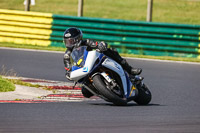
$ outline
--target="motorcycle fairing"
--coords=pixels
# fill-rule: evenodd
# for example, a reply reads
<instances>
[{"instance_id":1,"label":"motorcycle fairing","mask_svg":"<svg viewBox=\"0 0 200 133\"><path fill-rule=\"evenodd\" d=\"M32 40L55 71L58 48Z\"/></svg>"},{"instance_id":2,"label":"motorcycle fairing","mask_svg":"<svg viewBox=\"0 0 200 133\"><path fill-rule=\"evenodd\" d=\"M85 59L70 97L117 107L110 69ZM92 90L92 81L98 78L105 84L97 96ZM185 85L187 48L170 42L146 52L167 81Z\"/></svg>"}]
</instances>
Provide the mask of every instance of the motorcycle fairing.
<instances>
[{"instance_id":1,"label":"motorcycle fairing","mask_svg":"<svg viewBox=\"0 0 200 133\"><path fill-rule=\"evenodd\" d=\"M133 89L134 87L134 86L130 80L129 79L127 72L125 72L127 83L127 97L126 98L130 97L131 96L135 96L136 92L135 93L135 89Z\"/></svg>"},{"instance_id":2,"label":"motorcycle fairing","mask_svg":"<svg viewBox=\"0 0 200 133\"><path fill-rule=\"evenodd\" d=\"M94 64L100 55L102 53L99 53L95 51L89 51L87 55L87 57L91 57L90 58L86 58L84 66L79 68L80 69L73 70L70 74L70 79L75 80L73 81L77 81L82 78L88 74L89 74L89 73L93 67Z\"/></svg>"},{"instance_id":3,"label":"motorcycle fairing","mask_svg":"<svg viewBox=\"0 0 200 133\"><path fill-rule=\"evenodd\" d=\"M127 99L129 96L131 91L129 90L132 88L132 84L130 81L128 76L121 66L116 62L113 60L109 58L104 59L106 60L102 60L103 59L104 55L96 51L87 51L85 46L82 46L81 48L73 50L72 52L73 64L72 71L70 74L70 79L76 81L78 81L83 78L96 68L99 64L100 66L102 61L102 66L103 66L116 72L121 77L124 93L124 95ZM98 58L99 59L101 60L95 67L94 65ZM132 96L135 95L135 91L132 91ZM88 58L89 57L91 58Z\"/></svg>"},{"instance_id":4,"label":"motorcycle fairing","mask_svg":"<svg viewBox=\"0 0 200 133\"><path fill-rule=\"evenodd\" d=\"M130 81L128 77L125 73L122 67L115 61L111 59L107 58L102 64L103 66L116 72L121 78L123 86L124 92L125 97L128 98L130 94L130 88L132 87L132 83ZM134 93L136 92L132 91L132 96L136 94Z\"/></svg>"}]
</instances>

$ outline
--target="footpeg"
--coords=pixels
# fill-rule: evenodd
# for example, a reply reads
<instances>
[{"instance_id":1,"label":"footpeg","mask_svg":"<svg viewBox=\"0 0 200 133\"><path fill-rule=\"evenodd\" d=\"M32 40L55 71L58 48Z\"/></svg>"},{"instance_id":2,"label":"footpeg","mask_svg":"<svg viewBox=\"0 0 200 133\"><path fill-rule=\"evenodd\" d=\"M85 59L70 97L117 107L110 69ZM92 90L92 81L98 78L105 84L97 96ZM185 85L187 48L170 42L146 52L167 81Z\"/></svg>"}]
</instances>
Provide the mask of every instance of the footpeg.
<instances>
[{"instance_id":1,"label":"footpeg","mask_svg":"<svg viewBox=\"0 0 200 133\"><path fill-rule=\"evenodd\" d=\"M141 82L144 78L145 77L135 76L133 80L131 77L131 81L136 84L142 83Z\"/></svg>"}]
</instances>

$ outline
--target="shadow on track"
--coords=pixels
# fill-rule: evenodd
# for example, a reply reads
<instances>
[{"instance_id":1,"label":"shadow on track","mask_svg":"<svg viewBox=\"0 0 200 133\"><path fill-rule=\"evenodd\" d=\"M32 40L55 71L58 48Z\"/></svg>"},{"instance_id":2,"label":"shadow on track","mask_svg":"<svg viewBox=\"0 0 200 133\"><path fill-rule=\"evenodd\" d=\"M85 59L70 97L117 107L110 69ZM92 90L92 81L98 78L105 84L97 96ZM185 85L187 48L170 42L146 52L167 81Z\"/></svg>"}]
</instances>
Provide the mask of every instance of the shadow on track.
<instances>
[{"instance_id":1,"label":"shadow on track","mask_svg":"<svg viewBox=\"0 0 200 133\"><path fill-rule=\"evenodd\" d=\"M125 106L117 106L111 103L88 103L91 105L105 106L109 106L118 107L127 107L140 106L140 107L144 106L148 107L149 106L161 106L163 105L157 104L153 104L143 105L139 105L135 103L129 103Z\"/></svg>"}]
</instances>

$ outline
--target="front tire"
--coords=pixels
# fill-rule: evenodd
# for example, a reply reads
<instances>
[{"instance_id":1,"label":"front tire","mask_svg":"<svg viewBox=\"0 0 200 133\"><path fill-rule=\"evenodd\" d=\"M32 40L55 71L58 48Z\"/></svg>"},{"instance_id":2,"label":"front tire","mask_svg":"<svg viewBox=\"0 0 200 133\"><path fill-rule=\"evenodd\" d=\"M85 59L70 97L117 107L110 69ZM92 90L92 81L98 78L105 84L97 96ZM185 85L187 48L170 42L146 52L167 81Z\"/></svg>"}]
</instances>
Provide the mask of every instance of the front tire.
<instances>
[{"instance_id":1,"label":"front tire","mask_svg":"<svg viewBox=\"0 0 200 133\"><path fill-rule=\"evenodd\" d=\"M114 104L119 106L123 106L127 105L127 101L125 100L124 100L117 95L108 88L107 87L105 82L106 82L102 76L98 74L93 77L93 82L95 87L103 97L104 97Z\"/></svg>"},{"instance_id":2,"label":"front tire","mask_svg":"<svg viewBox=\"0 0 200 133\"><path fill-rule=\"evenodd\" d=\"M84 97L89 98L93 96L93 94L84 87L82 87L81 91Z\"/></svg>"}]
</instances>

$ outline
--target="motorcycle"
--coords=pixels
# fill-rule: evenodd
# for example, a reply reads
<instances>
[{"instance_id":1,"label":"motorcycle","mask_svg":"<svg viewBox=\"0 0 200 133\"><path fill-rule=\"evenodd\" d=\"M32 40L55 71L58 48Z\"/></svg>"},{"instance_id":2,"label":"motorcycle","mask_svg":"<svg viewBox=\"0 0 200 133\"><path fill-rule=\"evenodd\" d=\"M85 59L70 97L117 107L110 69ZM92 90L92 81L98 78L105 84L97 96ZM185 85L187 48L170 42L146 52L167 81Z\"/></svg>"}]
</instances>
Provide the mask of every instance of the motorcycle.
<instances>
[{"instance_id":1,"label":"motorcycle","mask_svg":"<svg viewBox=\"0 0 200 133\"><path fill-rule=\"evenodd\" d=\"M87 50L87 46L81 46L77 48L74 48L71 54L71 59L70 59L72 66L72 70L69 76L69 79L81 84L84 89L86 89L91 93L105 100L106 101L111 102L115 105L122 106L127 105L128 102L133 101L140 105L146 105L150 102L152 97L151 93L148 88L143 82L143 78L139 76L133 76L128 74L118 63L97 50L89 51Z\"/></svg>"}]
</instances>

